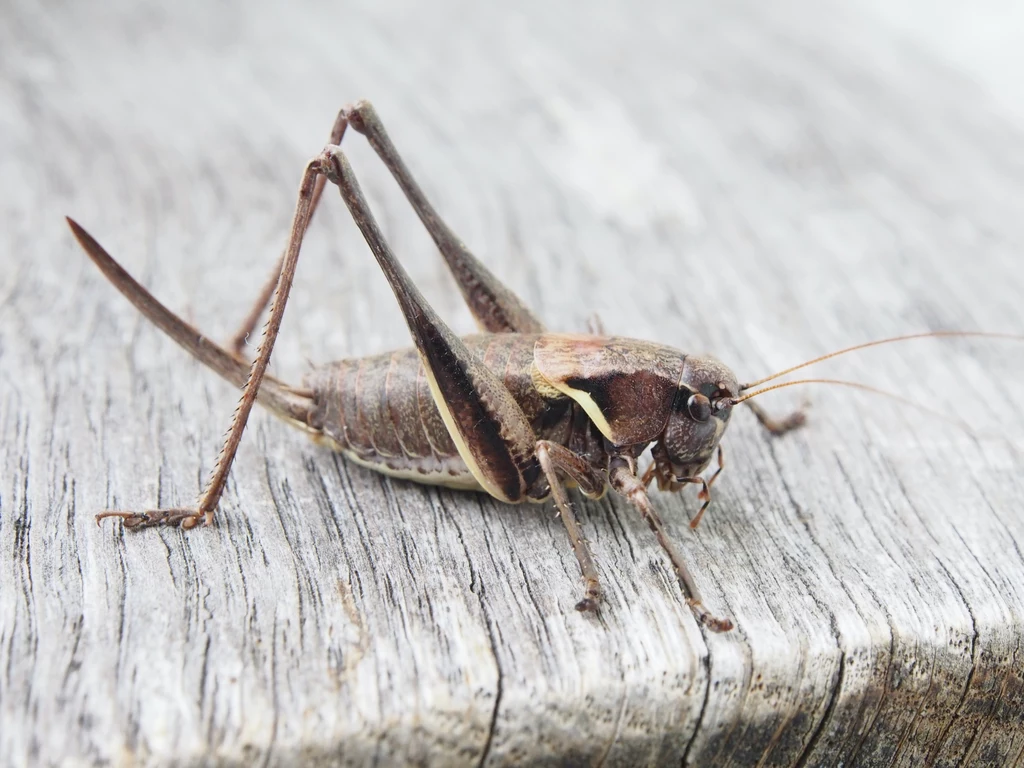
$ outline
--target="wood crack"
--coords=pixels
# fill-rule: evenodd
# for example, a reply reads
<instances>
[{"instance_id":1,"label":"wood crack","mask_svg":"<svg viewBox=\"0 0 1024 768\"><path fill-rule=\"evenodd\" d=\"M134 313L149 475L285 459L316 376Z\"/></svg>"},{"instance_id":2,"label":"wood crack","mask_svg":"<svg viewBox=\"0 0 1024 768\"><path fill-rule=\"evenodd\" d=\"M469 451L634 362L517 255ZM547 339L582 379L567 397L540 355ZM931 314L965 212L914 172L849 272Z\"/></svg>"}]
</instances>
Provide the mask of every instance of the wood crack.
<instances>
[{"instance_id":1,"label":"wood crack","mask_svg":"<svg viewBox=\"0 0 1024 768\"><path fill-rule=\"evenodd\" d=\"M473 571L471 555L465 547L465 542L461 530L456 522L457 535L464 548L472 579L477 585L475 592L484 621L496 671L496 681L495 698L487 735L483 750L477 768L483 768L490 754L497 729L498 719L504 691L504 672L501 662L499 647L496 636L496 630L486 600L486 588L483 582ZM487 551L493 560L493 552L489 541L487 541Z\"/></svg>"},{"instance_id":2,"label":"wood crack","mask_svg":"<svg viewBox=\"0 0 1024 768\"><path fill-rule=\"evenodd\" d=\"M845 674L847 654L844 650L840 649L838 668L831 685L824 714L819 721L795 763L796 768L803 768L808 762L813 754L815 748L826 733L827 726L831 724L836 707L840 699Z\"/></svg>"},{"instance_id":3,"label":"wood crack","mask_svg":"<svg viewBox=\"0 0 1024 768\"><path fill-rule=\"evenodd\" d=\"M963 592L962 588L949 571L945 564L940 561L939 565L944 572L965 606L971 622L971 641L970 645L971 667L965 681L964 687L953 713L937 739L933 749L929 754L927 762L933 763L941 751L947 740L950 730L956 725L971 689L978 666L979 661L977 645L979 635L975 616L972 607Z\"/></svg>"},{"instance_id":4,"label":"wood crack","mask_svg":"<svg viewBox=\"0 0 1024 768\"><path fill-rule=\"evenodd\" d=\"M699 735L701 735L705 717L708 707L713 683L711 670L710 649L705 645L705 652L701 657L701 663L706 680L701 707L693 727L693 731L681 756L680 765L684 768L692 764L690 760L691 751Z\"/></svg>"}]
</instances>

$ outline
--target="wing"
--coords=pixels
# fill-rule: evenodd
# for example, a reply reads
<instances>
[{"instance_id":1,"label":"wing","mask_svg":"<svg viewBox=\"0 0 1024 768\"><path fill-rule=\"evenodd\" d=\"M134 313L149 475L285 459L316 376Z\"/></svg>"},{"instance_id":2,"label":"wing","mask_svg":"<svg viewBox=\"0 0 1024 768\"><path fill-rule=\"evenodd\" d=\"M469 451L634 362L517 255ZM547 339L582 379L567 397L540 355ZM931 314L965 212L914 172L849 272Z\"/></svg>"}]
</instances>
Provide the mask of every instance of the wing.
<instances>
[{"instance_id":1,"label":"wing","mask_svg":"<svg viewBox=\"0 0 1024 768\"><path fill-rule=\"evenodd\" d=\"M600 337L545 333L536 343L534 350L535 367L544 382L578 402L608 440L617 445L631 445L653 441L665 429L681 379L686 358L684 354L671 348L649 342L620 337Z\"/></svg>"}]
</instances>

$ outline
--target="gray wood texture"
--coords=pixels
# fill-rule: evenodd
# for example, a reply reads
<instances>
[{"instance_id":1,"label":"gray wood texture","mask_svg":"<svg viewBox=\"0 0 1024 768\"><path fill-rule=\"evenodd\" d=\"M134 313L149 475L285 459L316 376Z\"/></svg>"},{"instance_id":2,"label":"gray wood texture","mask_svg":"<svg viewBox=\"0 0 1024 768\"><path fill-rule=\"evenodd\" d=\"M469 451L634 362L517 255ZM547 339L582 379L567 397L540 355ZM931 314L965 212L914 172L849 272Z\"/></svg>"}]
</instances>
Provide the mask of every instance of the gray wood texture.
<instances>
[{"instance_id":1,"label":"gray wood texture","mask_svg":"<svg viewBox=\"0 0 1024 768\"><path fill-rule=\"evenodd\" d=\"M796 388L761 399L776 412L812 399L810 427L775 441L740 413L725 440L728 465L701 529L688 531L695 493L654 496L713 608L736 619L735 632L714 636L695 626L653 537L627 505L613 498L579 506L609 596L599 619L575 613L581 579L562 527L548 506L508 507L484 497L388 480L339 459L261 411L251 420L214 529L126 533L92 519L105 508L192 504L210 470L238 394L152 329L102 278L73 242L61 216L74 215L164 301L215 337L228 338L282 247L303 162L319 150L340 104L370 97L435 204L471 247L555 329L580 331L594 312L611 331L717 354L743 377L757 377L828 350L891 334L950 328L1024 332L1024 97L1021 92L1023 13L995 0L972 4L826 0L594 3L161 3L3 1L0 38L0 764L148 764L1024 765L1024 459L1024 346L1005 342L923 341L861 353L815 370L888 388L972 425L975 435L891 401L838 388ZM297 382L308 363L407 346L407 333L388 287L333 192L308 238L272 371ZM465 332L472 324L438 256L385 171L357 135L345 142L393 245L440 313Z\"/></svg>"}]
</instances>

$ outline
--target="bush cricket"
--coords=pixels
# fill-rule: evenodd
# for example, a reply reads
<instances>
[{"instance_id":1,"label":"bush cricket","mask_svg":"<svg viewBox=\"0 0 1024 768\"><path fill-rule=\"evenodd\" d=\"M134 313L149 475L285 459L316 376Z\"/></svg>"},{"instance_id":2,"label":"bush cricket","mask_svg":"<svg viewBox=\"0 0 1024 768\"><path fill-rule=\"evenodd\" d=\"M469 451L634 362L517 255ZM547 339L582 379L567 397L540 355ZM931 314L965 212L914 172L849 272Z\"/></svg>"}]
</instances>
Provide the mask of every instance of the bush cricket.
<instances>
[{"instance_id":1,"label":"bush cricket","mask_svg":"<svg viewBox=\"0 0 1024 768\"><path fill-rule=\"evenodd\" d=\"M729 368L712 357L688 354L660 344L614 336L553 333L467 249L428 202L391 141L373 107L365 100L340 110L325 150L305 166L287 246L229 351L181 320L140 285L80 226L68 218L74 236L108 279L152 322L204 364L243 391L211 477L196 507L131 512L108 511L96 518L119 517L126 528L211 525L251 408L256 401L355 463L404 479L484 492L508 504L553 499L582 573L585 591L576 609L595 611L603 595L597 569L565 491L576 486L586 498L600 498L610 487L637 509L666 553L696 620L712 631L728 631L734 624L706 608L699 589L647 495L652 480L665 492L697 484L701 506L689 524L695 528L710 501L710 490L723 468L722 438L736 404L746 403L764 427L777 436L805 423L801 411L775 421L750 400L766 391L798 383L825 382L872 388L850 382L813 378L765 386L768 382L819 361L865 347L927 336L989 336L1021 339L1012 335L948 331L885 339L844 349L743 385ZM296 270L301 243L327 181L334 183L394 292L414 340L414 348L318 366L295 388L266 373ZM362 134L393 176L445 259L481 332L464 338L454 334L425 300L384 239L340 145L348 127ZM251 365L243 356L244 341L270 303L269 317ZM637 463L648 447L654 460L642 474ZM714 459L718 466L708 479L702 477Z\"/></svg>"}]
</instances>

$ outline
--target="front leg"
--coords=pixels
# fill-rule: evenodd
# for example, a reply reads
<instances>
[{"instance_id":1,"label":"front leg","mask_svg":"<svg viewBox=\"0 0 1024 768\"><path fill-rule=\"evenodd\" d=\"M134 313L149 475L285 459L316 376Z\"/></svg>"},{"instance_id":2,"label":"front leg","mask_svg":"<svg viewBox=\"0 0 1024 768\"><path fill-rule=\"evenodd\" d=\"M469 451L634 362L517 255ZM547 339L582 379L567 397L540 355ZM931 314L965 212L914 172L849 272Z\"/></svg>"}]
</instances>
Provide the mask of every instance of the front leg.
<instances>
[{"instance_id":1,"label":"front leg","mask_svg":"<svg viewBox=\"0 0 1024 768\"><path fill-rule=\"evenodd\" d=\"M609 477L612 488L625 497L638 510L653 532L662 548L668 555L678 579L687 597L687 602L699 623L716 632L730 631L734 625L730 619L716 617L704 606L701 594L682 557L666 533L663 523L651 504L644 483L637 478L635 460L625 456L614 456L610 462Z\"/></svg>"},{"instance_id":2,"label":"front leg","mask_svg":"<svg viewBox=\"0 0 1024 768\"><path fill-rule=\"evenodd\" d=\"M601 482L581 458L562 445L545 440L539 440L536 449L538 458L548 483L561 519L568 534L573 551L580 566L585 585L585 594L583 599L577 603L576 609L582 612L597 610L603 594L593 557L588 545L582 534L563 484L558 474L559 470L573 478L584 492L596 492Z\"/></svg>"},{"instance_id":3,"label":"front leg","mask_svg":"<svg viewBox=\"0 0 1024 768\"><path fill-rule=\"evenodd\" d=\"M746 404L762 426L771 434L777 437L804 426L807 420L805 409L800 409L789 414L782 418L774 418L758 405L749 399Z\"/></svg>"}]
</instances>

